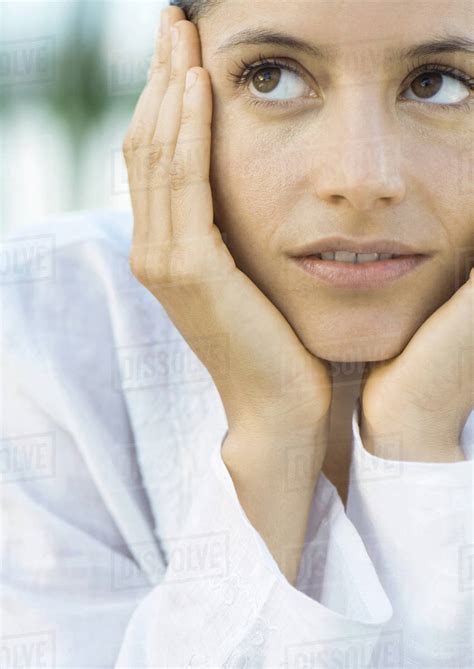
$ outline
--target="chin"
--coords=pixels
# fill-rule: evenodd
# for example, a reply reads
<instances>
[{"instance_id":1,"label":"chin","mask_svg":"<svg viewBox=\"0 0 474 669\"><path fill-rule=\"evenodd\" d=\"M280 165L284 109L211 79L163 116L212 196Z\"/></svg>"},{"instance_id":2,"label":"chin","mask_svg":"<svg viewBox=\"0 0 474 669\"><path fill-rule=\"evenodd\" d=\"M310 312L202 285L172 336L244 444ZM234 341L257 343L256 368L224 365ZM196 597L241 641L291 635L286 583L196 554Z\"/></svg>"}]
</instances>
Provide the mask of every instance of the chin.
<instances>
[{"instance_id":1,"label":"chin","mask_svg":"<svg viewBox=\"0 0 474 669\"><path fill-rule=\"evenodd\" d=\"M363 363L386 361L396 357L403 351L424 320L420 314L415 318L408 309L393 310L389 313L379 308L368 311L358 307L345 312L339 307L331 311L325 304L319 312L307 309L304 314L298 311L295 318L289 319L293 328L304 345L313 355L328 362Z\"/></svg>"},{"instance_id":2,"label":"chin","mask_svg":"<svg viewBox=\"0 0 474 669\"><path fill-rule=\"evenodd\" d=\"M311 341L302 341L312 354L321 359L331 362L343 362L347 363L384 361L396 357L403 349L407 340L399 333L388 335L384 333L372 333L364 335L353 336L348 334L347 337L339 336L336 341L334 337L318 338L311 337Z\"/></svg>"},{"instance_id":3,"label":"chin","mask_svg":"<svg viewBox=\"0 0 474 669\"><path fill-rule=\"evenodd\" d=\"M402 350L398 349L389 348L385 351L379 349L375 350L368 344L366 348L360 348L353 351L348 348L342 350L334 347L319 347L313 348L312 353L319 358L331 362L342 362L347 363L384 361L396 357Z\"/></svg>"}]
</instances>

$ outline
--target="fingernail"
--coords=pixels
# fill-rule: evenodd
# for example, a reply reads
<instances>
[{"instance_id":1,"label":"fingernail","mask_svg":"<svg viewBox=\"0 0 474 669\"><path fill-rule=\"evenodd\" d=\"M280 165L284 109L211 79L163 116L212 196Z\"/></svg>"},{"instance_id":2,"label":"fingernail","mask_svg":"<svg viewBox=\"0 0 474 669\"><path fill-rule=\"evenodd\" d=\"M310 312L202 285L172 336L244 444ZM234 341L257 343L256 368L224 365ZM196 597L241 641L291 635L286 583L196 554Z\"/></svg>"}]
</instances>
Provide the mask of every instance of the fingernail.
<instances>
[{"instance_id":1,"label":"fingernail","mask_svg":"<svg viewBox=\"0 0 474 669\"><path fill-rule=\"evenodd\" d=\"M172 48L174 49L176 46L178 42L179 34L178 29L174 27L172 27L171 30Z\"/></svg>"},{"instance_id":2,"label":"fingernail","mask_svg":"<svg viewBox=\"0 0 474 669\"><path fill-rule=\"evenodd\" d=\"M185 83L185 89L187 90L191 88L196 81L198 77L198 73L196 71L192 70L188 70L186 74Z\"/></svg>"}]
</instances>

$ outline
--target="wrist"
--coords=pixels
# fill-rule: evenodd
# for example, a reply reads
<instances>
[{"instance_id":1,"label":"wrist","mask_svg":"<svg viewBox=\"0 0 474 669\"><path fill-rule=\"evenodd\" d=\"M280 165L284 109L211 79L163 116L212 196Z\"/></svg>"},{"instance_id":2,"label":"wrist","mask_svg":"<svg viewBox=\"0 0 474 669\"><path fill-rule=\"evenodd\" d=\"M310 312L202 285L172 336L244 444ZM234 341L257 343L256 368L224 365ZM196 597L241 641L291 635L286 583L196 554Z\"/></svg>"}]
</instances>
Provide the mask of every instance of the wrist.
<instances>
[{"instance_id":1,"label":"wrist","mask_svg":"<svg viewBox=\"0 0 474 669\"><path fill-rule=\"evenodd\" d=\"M465 457L459 443L459 429L449 429L448 424L436 425L433 420L426 426L421 418L418 422L414 421L409 425L399 419L395 420L387 417L385 423L387 427L383 430L375 428L373 423L368 422L362 410L360 422L360 437L365 450L375 456L383 459L405 461L439 463L446 463L464 461Z\"/></svg>"},{"instance_id":2,"label":"wrist","mask_svg":"<svg viewBox=\"0 0 474 669\"><path fill-rule=\"evenodd\" d=\"M254 430L250 431L229 429L221 448L222 459L229 472L241 505L249 521L258 532L288 581L294 585L297 579L311 504L328 441L327 428L329 421L325 419L319 422L316 428L293 430L292 434L283 438L280 434L267 430Z\"/></svg>"},{"instance_id":3,"label":"wrist","mask_svg":"<svg viewBox=\"0 0 474 669\"><path fill-rule=\"evenodd\" d=\"M318 420L310 427L300 426L289 430L287 426L279 430L275 426L262 428L258 425L248 426L230 427L221 448L221 455L225 465L232 474L245 476L247 480L264 481L267 489L269 485L279 488L293 485L291 481L307 479L308 485L313 485L320 470L327 450L329 431L329 413Z\"/></svg>"}]
</instances>

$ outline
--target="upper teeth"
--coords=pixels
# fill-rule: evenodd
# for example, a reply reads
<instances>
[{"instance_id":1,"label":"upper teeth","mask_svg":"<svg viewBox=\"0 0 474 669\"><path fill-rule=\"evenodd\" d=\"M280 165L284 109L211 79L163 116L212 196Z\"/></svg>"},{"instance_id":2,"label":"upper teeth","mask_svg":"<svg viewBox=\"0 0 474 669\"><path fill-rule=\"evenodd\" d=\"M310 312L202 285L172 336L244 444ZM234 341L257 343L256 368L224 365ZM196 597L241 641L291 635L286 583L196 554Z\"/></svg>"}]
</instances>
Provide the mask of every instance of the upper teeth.
<instances>
[{"instance_id":1,"label":"upper teeth","mask_svg":"<svg viewBox=\"0 0 474 669\"><path fill-rule=\"evenodd\" d=\"M371 262L374 261L388 259L399 256L394 254L380 253L356 253L344 251L338 251L336 252L327 252L318 254L323 260L333 260L342 262L355 263Z\"/></svg>"}]
</instances>

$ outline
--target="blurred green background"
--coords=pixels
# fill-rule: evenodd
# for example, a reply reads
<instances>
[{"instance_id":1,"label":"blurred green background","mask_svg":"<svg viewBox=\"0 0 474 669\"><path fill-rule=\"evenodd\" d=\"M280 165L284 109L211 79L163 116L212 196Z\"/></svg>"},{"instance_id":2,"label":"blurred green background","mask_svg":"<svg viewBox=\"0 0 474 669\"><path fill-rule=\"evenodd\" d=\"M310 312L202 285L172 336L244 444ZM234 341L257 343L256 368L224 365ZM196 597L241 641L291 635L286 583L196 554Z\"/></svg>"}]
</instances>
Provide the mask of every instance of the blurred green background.
<instances>
[{"instance_id":1,"label":"blurred green background","mask_svg":"<svg viewBox=\"0 0 474 669\"><path fill-rule=\"evenodd\" d=\"M63 0L52 2L15 0L0 2L0 128L1 150L0 233L5 234L24 224L40 222L43 217L64 211L107 207L121 209L130 208L125 166L121 152L122 141L139 95L145 84L161 8L168 4L167 0L139 1L103 0Z\"/></svg>"}]
</instances>

